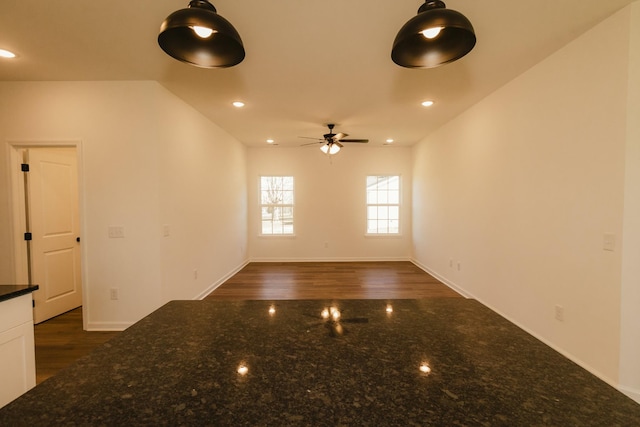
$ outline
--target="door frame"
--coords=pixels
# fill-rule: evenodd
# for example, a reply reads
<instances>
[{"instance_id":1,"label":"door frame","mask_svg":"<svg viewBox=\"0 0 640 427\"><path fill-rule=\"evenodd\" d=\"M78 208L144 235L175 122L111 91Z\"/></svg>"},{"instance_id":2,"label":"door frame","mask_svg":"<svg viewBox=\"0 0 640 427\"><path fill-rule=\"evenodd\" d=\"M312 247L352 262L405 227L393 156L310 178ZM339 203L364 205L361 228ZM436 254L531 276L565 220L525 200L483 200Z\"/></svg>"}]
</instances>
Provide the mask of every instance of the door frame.
<instances>
[{"instance_id":1,"label":"door frame","mask_svg":"<svg viewBox=\"0 0 640 427\"><path fill-rule=\"evenodd\" d=\"M24 243L24 233L26 229L26 213L25 208L26 198L23 172L14 166L22 163L21 150L39 148L74 148L76 153L78 184L78 210L80 226L79 234L83 239L80 246L81 277L82 283L83 329L87 330L89 316L87 276L86 271L86 246L83 240L86 235L84 192L84 187L82 140L47 140L39 141L23 140L21 141L7 141L9 180L9 193L11 208L12 241L13 245L12 251L14 271L14 282L20 284L28 284L28 257L26 247Z\"/></svg>"}]
</instances>

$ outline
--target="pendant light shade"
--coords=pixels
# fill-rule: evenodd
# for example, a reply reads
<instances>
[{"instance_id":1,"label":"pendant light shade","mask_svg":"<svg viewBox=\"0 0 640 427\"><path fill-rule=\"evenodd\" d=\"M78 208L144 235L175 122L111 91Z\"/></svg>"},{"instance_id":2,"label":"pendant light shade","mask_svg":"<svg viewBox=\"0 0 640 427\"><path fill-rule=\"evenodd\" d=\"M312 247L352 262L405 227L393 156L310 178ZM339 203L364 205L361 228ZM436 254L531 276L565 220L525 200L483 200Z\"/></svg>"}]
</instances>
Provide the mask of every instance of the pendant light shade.
<instances>
[{"instance_id":1,"label":"pendant light shade","mask_svg":"<svg viewBox=\"0 0 640 427\"><path fill-rule=\"evenodd\" d=\"M454 10L446 9L445 3L439 0L428 0L418 9L418 15L409 20L399 31L394 41L391 55L393 62L403 67L412 68L433 68L456 60L462 57L472 50L476 43L476 37L471 23L465 16Z\"/></svg>"},{"instance_id":2,"label":"pendant light shade","mask_svg":"<svg viewBox=\"0 0 640 427\"><path fill-rule=\"evenodd\" d=\"M237 31L228 21L218 14L214 6L206 0L192 0L186 9L178 10L167 17L161 25L158 41L159 45L167 54L180 61L204 68L225 68L239 64L246 57L242 41Z\"/></svg>"}]
</instances>

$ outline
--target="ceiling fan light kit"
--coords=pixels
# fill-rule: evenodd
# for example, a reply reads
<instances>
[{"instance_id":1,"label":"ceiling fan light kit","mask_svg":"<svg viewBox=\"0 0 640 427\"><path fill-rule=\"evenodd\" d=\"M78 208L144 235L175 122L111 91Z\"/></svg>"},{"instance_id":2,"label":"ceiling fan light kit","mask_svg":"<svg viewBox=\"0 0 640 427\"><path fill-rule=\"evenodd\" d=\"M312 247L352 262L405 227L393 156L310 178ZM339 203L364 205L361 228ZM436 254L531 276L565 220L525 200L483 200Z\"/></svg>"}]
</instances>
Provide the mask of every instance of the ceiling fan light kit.
<instances>
[{"instance_id":1,"label":"ceiling fan light kit","mask_svg":"<svg viewBox=\"0 0 640 427\"><path fill-rule=\"evenodd\" d=\"M187 8L176 11L166 18L161 25L158 41L161 48L170 56L180 61L196 66L206 68L225 68L234 66L242 62L245 56L245 52L242 41L238 33L231 23L218 14L214 6L208 0L191 0Z\"/></svg>"},{"instance_id":2,"label":"ceiling fan light kit","mask_svg":"<svg viewBox=\"0 0 640 427\"><path fill-rule=\"evenodd\" d=\"M324 154L333 155L338 153L343 146L339 143L335 142L328 142L328 143L320 147L320 149Z\"/></svg>"},{"instance_id":3,"label":"ceiling fan light kit","mask_svg":"<svg viewBox=\"0 0 640 427\"><path fill-rule=\"evenodd\" d=\"M369 139L347 139L348 134L345 134L341 132L336 134L332 132L336 124L326 124L329 129L329 133L323 135L323 138L318 138L318 141L306 144L303 144L303 146L318 144L318 143L323 145L319 149L324 153L330 155L337 154L343 146L342 143L368 143ZM312 140L317 138L308 138ZM308 137L300 137L304 139Z\"/></svg>"},{"instance_id":4,"label":"ceiling fan light kit","mask_svg":"<svg viewBox=\"0 0 640 427\"><path fill-rule=\"evenodd\" d=\"M449 63L461 58L471 51L476 43L476 36L471 22L459 12L446 8L445 2L438 0L428 0L418 9L418 14L407 22L399 31L394 41L391 55L393 62L403 67L412 68L432 68Z\"/></svg>"}]
</instances>

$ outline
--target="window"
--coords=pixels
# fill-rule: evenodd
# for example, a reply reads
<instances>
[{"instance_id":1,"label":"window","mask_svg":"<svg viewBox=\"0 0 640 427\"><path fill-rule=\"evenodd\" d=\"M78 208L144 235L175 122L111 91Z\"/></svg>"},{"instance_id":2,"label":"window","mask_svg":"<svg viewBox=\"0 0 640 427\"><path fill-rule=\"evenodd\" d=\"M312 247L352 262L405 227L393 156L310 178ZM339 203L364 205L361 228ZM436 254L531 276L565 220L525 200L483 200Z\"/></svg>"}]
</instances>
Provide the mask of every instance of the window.
<instances>
[{"instance_id":1,"label":"window","mask_svg":"<svg viewBox=\"0 0 640 427\"><path fill-rule=\"evenodd\" d=\"M399 222L400 218L399 214L400 204L400 176L367 176L367 234L399 234Z\"/></svg>"},{"instance_id":2,"label":"window","mask_svg":"<svg viewBox=\"0 0 640 427\"><path fill-rule=\"evenodd\" d=\"M261 234L266 235L293 235L294 229L294 210L293 206L294 200L294 178L291 176L260 176L261 218Z\"/></svg>"}]
</instances>

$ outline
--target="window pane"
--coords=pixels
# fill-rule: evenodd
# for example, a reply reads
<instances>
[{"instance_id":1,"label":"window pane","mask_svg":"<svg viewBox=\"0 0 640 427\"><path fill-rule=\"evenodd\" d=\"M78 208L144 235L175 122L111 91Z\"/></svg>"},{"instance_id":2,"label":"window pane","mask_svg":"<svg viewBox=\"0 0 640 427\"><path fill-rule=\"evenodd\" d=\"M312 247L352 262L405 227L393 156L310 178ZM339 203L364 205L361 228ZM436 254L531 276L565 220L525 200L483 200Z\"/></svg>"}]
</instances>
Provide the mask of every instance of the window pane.
<instances>
[{"instance_id":1,"label":"window pane","mask_svg":"<svg viewBox=\"0 0 640 427\"><path fill-rule=\"evenodd\" d=\"M399 176L391 176L389 180L389 189L398 190L399 190L400 186L399 188L400 181L399 183Z\"/></svg>"},{"instance_id":2,"label":"window pane","mask_svg":"<svg viewBox=\"0 0 640 427\"><path fill-rule=\"evenodd\" d=\"M268 207L262 207L262 219L265 220L271 220L272 216L272 208Z\"/></svg>"},{"instance_id":3,"label":"window pane","mask_svg":"<svg viewBox=\"0 0 640 427\"><path fill-rule=\"evenodd\" d=\"M283 234L293 234L293 223L284 223L283 226Z\"/></svg>"},{"instance_id":4,"label":"window pane","mask_svg":"<svg viewBox=\"0 0 640 427\"><path fill-rule=\"evenodd\" d=\"M367 204L367 233L376 234L399 234L400 208L400 177L396 175L392 176L367 176L366 198Z\"/></svg>"},{"instance_id":5,"label":"window pane","mask_svg":"<svg viewBox=\"0 0 640 427\"><path fill-rule=\"evenodd\" d=\"M377 219L377 207L375 206L369 206L367 209L368 214L367 217L369 219Z\"/></svg>"},{"instance_id":6,"label":"window pane","mask_svg":"<svg viewBox=\"0 0 640 427\"><path fill-rule=\"evenodd\" d=\"M388 217L388 207L384 206L379 206L377 210L377 217L380 221L380 219L385 219L385 221Z\"/></svg>"},{"instance_id":7,"label":"window pane","mask_svg":"<svg viewBox=\"0 0 640 427\"><path fill-rule=\"evenodd\" d=\"M399 207L397 206L390 206L389 209L389 219L395 220L399 220Z\"/></svg>"},{"instance_id":8,"label":"window pane","mask_svg":"<svg viewBox=\"0 0 640 427\"><path fill-rule=\"evenodd\" d=\"M378 203L377 192L375 191L368 191L367 194L367 204L374 204Z\"/></svg>"},{"instance_id":9,"label":"window pane","mask_svg":"<svg viewBox=\"0 0 640 427\"><path fill-rule=\"evenodd\" d=\"M260 180L261 215L262 223L261 229L263 234L293 234L293 228L294 178L290 176L262 176Z\"/></svg>"},{"instance_id":10,"label":"window pane","mask_svg":"<svg viewBox=\"0 0 640 427\"><path fill-rule=\"evenodd\" d=\"M379 191L378 194L378 201L377 203L381 204L385 204L389 203L388 200L388 193L385 189L384 191Z\"/></svg>"},{"instance_id":11,"label":"window pane","mask_svg":"<svg viewBox=\"0 0 640 427\"><path fill-rule=\"evenodd\" d=\"M283 189L292 191L293 189L293 177L287 176L288 177L283 177Z\"/></svg>"}]
</instances>

